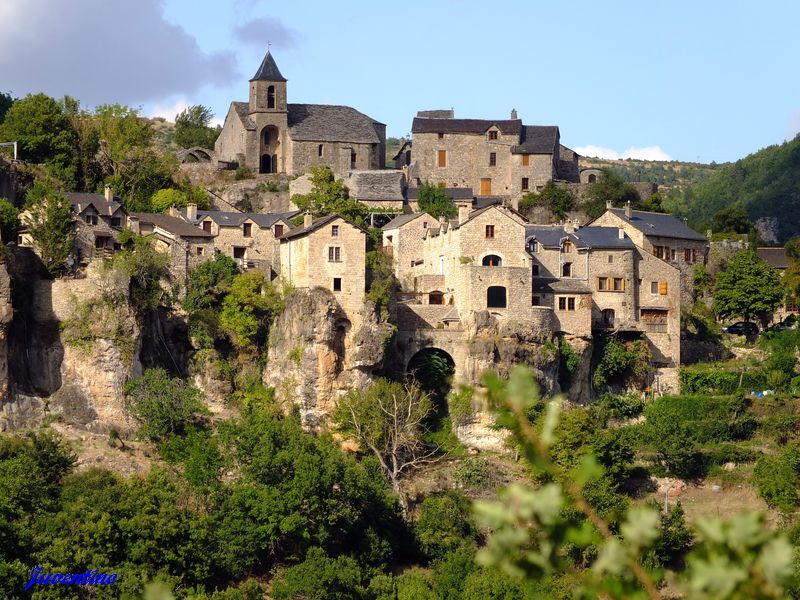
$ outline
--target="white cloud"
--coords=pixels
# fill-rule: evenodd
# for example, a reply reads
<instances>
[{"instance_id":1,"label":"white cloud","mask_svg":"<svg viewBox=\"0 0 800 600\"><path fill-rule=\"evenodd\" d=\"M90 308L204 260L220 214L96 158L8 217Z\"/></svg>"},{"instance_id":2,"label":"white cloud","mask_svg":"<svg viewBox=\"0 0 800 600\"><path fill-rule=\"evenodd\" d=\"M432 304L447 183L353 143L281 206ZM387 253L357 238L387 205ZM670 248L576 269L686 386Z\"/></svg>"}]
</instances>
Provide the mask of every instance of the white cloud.
<instances>
[{"instance_id":1,"label":"white cloud","mask_svg":"<svg viewBox=\"0 0 800 600\"><path fill-rule=\"evenodd\" d=\"M171 105L167 104L155 104L150 111L147 112L146 116L152 118L161 117L170 122L175 122L176 115L178 114L190 106L189 102L185 99L181 98Z\"/></svg>"},{"instance_id":2,"label":"white cloud","mask_svg":"<svg viewBox=\"0 0 800 600\"><path fill-rule=\"evenodd\" d=\"M659 146L639 147L631 147L621 153L613 149L592 145L586 145L588 146L576 147L574 151L583 156L601 158L611 160L627 159L628 158L641 160L664 161L672 160L670 156Z\"/></svg>"},{"instance_id":3,"label":"white cloud","mask_svg":"<svg viewBox=\"0 0 800 600\"><path fill-rule=\"evenodd\" d=\"M72 0L68 3L49 0L28 0L24 2L10 2L0 1L0 68L2 88L20 96L30 92L44 92L56 97L69 94L89 106L110 102L135 105L193 93L207 85L226 85L239 78L232 52L205 52L194 38L181 27L165 21L162 9L163 0Z\"/></svg>"},{"instance_id":4,"label":"white cloud","mask_svg":"<svg viewBox=\"0 0 800 600\"><path fill-rule=\"evenodd\" d=\"M285 26L281 21L271 17L263 17L250 20L239 26L234 29L234 33L237 38L243 42L254 45L259 48L265 48L269 42L275 47L286 48L296 45L299 38L298 32Z\"/></svg>"}]
</instances>

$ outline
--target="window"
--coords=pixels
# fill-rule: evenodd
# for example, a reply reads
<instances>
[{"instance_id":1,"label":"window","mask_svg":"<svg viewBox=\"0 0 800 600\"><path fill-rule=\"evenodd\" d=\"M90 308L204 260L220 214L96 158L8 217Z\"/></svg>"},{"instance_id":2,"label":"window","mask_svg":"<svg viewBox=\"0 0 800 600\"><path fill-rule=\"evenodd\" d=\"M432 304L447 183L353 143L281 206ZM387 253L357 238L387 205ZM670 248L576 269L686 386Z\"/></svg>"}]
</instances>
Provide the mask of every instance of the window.
<instances>
[{"instance_id":1,"label":"window","mask_svg":"<svg viewBox=\"0 0 800 600\"><path fill-rule=\"evenodd\" d=\"M275 108L275 87L271 85L267 90L267 108L271 109Z\"/></svg>"},{"instance_id":2,"label":"window","mask_svg":"<svg viewBox=\"0 0 800 600\"><path fill-rule=\"evenodd\" d=\"M482 266L498 267L502 265L502 260L500 256L494 255L488 255L483 258L482 262Z\"/></svg>"},{"instance_id":3,"label":"window","mask_svg":"<svg viewBox=\"0 0 800 600\"><path fill-rule=\"evenodd\" d=\"M357 156L355 151L351 151L351 169L355 169L356 168L356 164Z\"/></svg>"},{"instance_id":4,"label":"window","mask_svg":"<svg viewBox=\"0 0 800 600\"><path fill-rule=\"evenodd\" d=\"M210 233L211 231L211 222L212 221L208 220L202 223L202 229L206 232Z\"/></svg>"},{"instance_id":5,"label":"window","mask_svg":"<svg viewBox=\"0 0 800 600\"><path fill-rule=\"evenodd\" d=\"M196 247L196 256L201 257L199 256L203 256L204 252L204 248L202 247Z\"/></svg>"},{"instance_id":6,"label":"window","mask_svg":"<svg viewBox=\"0 0 800 600\"><path fill-rule=\"evenodd\" d=\"M664 259L664 252L665 248L662 246L653 246L653 254L658 258Z\"/></svg>"},{"instance_id":7,"label":"window","mask_svg":"<svg viewBox=\"0 0 800 600\"><path fill-rule=\"evenodd\" d=\"M110 225L113 227L120 227L121 225L121 218L119 217L111 217L110 221Z\"/></svg>"},{"instance_id":8,"label":"window","mask_svg":"<svg viewBox=\"0 0 800 600\"><path fill-rule=\"evenodd\" d=\"M697 261L697 251L694 249L692 249L692 263L698 262Z\"/></svg>"},{"instance_id":9,"label":"window","mask_svg":"<svg viewBox=\"0 0 800 600\"><path fill-rule=\"evenodd\" d=\"M608 263L611 264L613 263L613 255L608 255Z\"/></svg>"},{"instance_id":10,"label":"window","mask_svg":"<svg viewBox=\"0 0 800 600\"><path fill-rule=\"evenodd\" d=\"M560 311L575 311L575 297L562 297L564 296L558 298L558 307Z\"/></svg>"},{"instance_id":11,"label":"window","mask_svg":"<svg viewBox=\"0 0 800 600\"><path fill-rule=\"evenodd\" d=\"M562 266L562 277L572 277L572 263L564 263Z\"/></svg>"},{"instance_id":12,"label":"window","mask_svg":"<svg viewBox=\"0 0 800 600\"><path fill-rule=\"evenodd\" d=\"M575 298L573 297L568 297L567 300L567 310L572 311L576 310L575 309Z\"/></svg>"},{"instance_id":13,"label":"window","mask_svg":"<svg viewBox=\"0 0 800 600\"><path fill-rule=\"evenodd\" d=\"M658 294L658 282L654 281L650 283L650 293L655 295Z\"/></svg>"},{"instance_id":14,"label":"window","mask_svg":"<svg viewBox=\"0 0 800 600\"><path fill-rule=\"evenodd\" d=\"M539 243L538 241L534 239L529 241L529 252L534 253L538 252L539 250Z\"/></svg>"},{"instance_id":15,"label":"window","mask_svg":"<svg viewBox=\"0 0 800 600\"><path fill-rule=\"evenodd\" d=\"M521 162L522 166L529 166L530 164L530 155L526 154L523 154L522 157Z\"/></svg>"},{"instance_id":16,"label":"window","mask_svg":"<svg viewBox=\"0 0 800 600\"><path fill-rule=\"evenodd\" d=\"M613 327L615 319L615 311L612 309L605 309L601 311L602 319L602 325L605 327Z\"/></svg>"},{"instance_id":17,"label":"window","mask_svg":"<svg viewBox=\"0 0 800 600\"><path fill-rule=\"evenodd\" d=\"M566 310L566 298L564 297L559 297L558 304L559 311L560 310Z\"/></svg>"},{"instance_id":18,"label":"window","mask_svg":"<svg viewBox=\"0 0 800 600\"><path fill-rule=\"evenodd\" d=\"M443 139L444 137L444 133L440 132L438 134L438 139Z\"/></svg>"},{"instance_id":19,"label":"window","mask_svg":"<svg viewBox=\"0 0 800 600\"><path fill-rule=\"evenodd\" d=\"M494 225L486 225L485 228L485 238L488 239L494 239L495 235L495 229Z\"/></svg>"},{"instance_id":20,"label":"window","mask_svg":"<svg viewBox=\"0 0 800 600\"><path fill-rule=\"evenodd\" d=\"M428 222L427 221L423 221L422 225L423 229L427 229Z\"/></svg>"},{"instance_id":21,"label":"window","mask_svg":"<svg viewBox=\"0 0 800 600\"><path fill-rule=\"evenodd\" d=\"M233 258L236 259L240 260L244 260L246 248L242 247L234 247L233 250Z\"/></svg>"},{"instance_id":22,"label":"window","mask_svg":"<svg viewBox=\"0 0 800 600\"><path fill-rule=\"evenodd\" d=\"M573 245L571 241L569 240L565 240L562 245L562 252L565 253L571 253Z\"/></svg>"},{"instance_id":23,"label":"window","mask_svg":"<svg viewBox=\"0 0 800 600\"><path fill-rule=\"evenodd\" d=\"M447 153L446 150L439 150L438 153L438 167L442 168L446 167L446 163L447 163L446 157Z\"/></svg>"},{"instance_id":24,"label":"window","mask_svg":"<svg viewBox=\"0 0 800 600\"><path fill-rule=\"evenodd\" d=\"M339 247L334 247L332 246L328 248L328 262L341 262L341 258L340 254L341 248Z\"/></svg>"},{"instance_id":25,"label":"window","mask_svg":"<svg viewBox=\"0 0 800 600\"><path fill-rule=\"evenodd\" d=\"M608 289L608 278L602 277L598 278L597 279L597 287L598 291L607 291Z\"/></svg>"},{"instance_id":26,"label":"window","mask_svg":"<svg viewBox=\"0 0 800 600\"><path fill-rule=\"evenodd\" d=\"M529 178L525 177L521 179L521 187L522 191L528 191L529 189Z\"/></svg>"},{"instance_id":27,"label":"window","mask_svg":"<svg viewBox=\"0 0 800 600\"><path fill-rule=\"evenodd\" d=\"M490 141L497 140L498 138L498 132L496 131L489 131L488 133L488 137Z\"/></svg>"},{"instance_id":28,"label":"window","mask_svg":"<svg viewBox=\"0 0 800 600\"><path fill-rule=\"evenodd\" d=\"M252 224L250 223L244 223L243 226L243 236L247 238L251 238L252 236Z\"/></svg>"},{"instance_id":29,"label":"window","mask_svg":"<svg viewBox=\"0 0 800 600\"><path fill-rule=\"evenodd\" d=\"M670 249L670 257L671 261L676 261L677 259L677 251L675 248L671 248L673 249Z\"/></svg>"},{"instance_id":30,"label":"window","mask_svg":"<svg viewBox=\"0 0 800 600\"><path fill-rule=\"evenodd\" d=\"M624 279L622 278L613 278L613 288L612 286L613 291L620 292L624 291L625 283Z\"/></svg>"},{"instance_id":31,"label":"window","mask_svg":"<svg viewBox=\"0 0 800 600\"><path fill-rule=\"evenodd\" d=\"M336 277L334 278L333 279L333 283L332 288L334 292L340 292L342 289L342 280L340 277Z\"/></svg>"},{"instance_id":32,"label":"window","mask_svg":"<svg viewBox=\"0 0 800 600\"><path fill-rule=\"evenodd\" d=\"M323 144L319 144L318 147L318 157L323 157L324 155L324 146Z\"/></svg>"},{"instance_id":33,"label":"window","mask_svg":"<svg viewBox=\"0 0 800 600\"><path fill-rule=\"evenodd\" d=\"M541 305L541 301L540 296L536 295L535 294L532 298L532 306L539 306Z\"/></svg>"},{"instance_id":34,"label":"window","mask_svg":"<svg viewBox=\"0 0 800 600\"><path fill-rule=\"evenodd\" d=\"M492 167L496 166L496 154L495 152L491 152L489 156L489 166Z\"/></svg>"},{"instance_id":35,"label":"window","mask_svg":"<svg viewBox=\"0 0 800 600\"><path fill-rule=\"evenodd\" d=\"M487 308L506 308L507 304L506 293L506 288L502 286L491 286L487 288Z\"/></svg>"},{"instance_id":36,"label":"window","mask_svg":"<svg viewBox=\"0 0 800 600\"><path fill-rule=\"evenodd\" d=\"M283 224L276 224L274 228L274 233L275 237L279 237L283 235L284 231L284 227Z\"/></svg>"},{"instance_id":37,"label":"window","mask_svg":"<svg viewBox=\"0 0 800 600\"><path fill-rule=\"evenodd\" d=\"M333 225L331 228L331 233L332 237L338 237L339 233L339 226L337 225Z\"/></svg>"},{"instance_id":38,"label":"window","mask_svg":"<svg viewBox=\"0 0 800 600\"><path fill-rule=\"evenodd\" d=\"M535 264L535 265L532 266L532 274L534 277L539 276L540 272L540 266Z\"/></svg>"},{"instance_id":39,"label":"window","mask_svg":"<svg viewBox=\"0 0 800 600\"><path fill-rule=\"evenodd\" d=\"M86 215L85 218L85 222L90 225L96 225L98 224L98 220L97 215Z\"/></svg>"},{"instance_id":40,"label":"window","mask_svg":"<svg viewBox=\"0 0 800 600\"><path fill-rule=\"evenodd\" d=\"M103 249L105 246L108 239L109 238L103 237L98 237L96 238L95 239L95 248L98 249Z\"/></svg>"},{"instance_id":41,"label":"window","mask_svg":"<svg viewBox=\"0 0 800 600\"><path fill-rule=\"evenodd\" d=\"M444 293L440 291L433 291L429 293L429 304L434 305L444 305Z\"/></svg>"}]
</instances>

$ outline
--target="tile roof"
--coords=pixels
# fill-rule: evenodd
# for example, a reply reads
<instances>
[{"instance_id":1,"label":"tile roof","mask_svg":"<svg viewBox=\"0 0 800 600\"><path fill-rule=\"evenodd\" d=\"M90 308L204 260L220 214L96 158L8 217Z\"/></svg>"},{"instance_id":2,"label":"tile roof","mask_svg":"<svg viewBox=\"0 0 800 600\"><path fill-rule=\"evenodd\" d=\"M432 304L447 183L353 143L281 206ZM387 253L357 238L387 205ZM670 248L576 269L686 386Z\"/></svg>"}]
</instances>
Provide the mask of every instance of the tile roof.
<instances>
[{"instance_id":1,"label":"tile roof","mask_svg":"<svg viewBox=\"0 0 800 600\"><path fill-rule=\"evenodd\" d=\"M106 200L104 195L100 194L70 192L66 192L65 195L70 202L71 207L79 214L85 210L91 203L99 214L109 216L118 210L121 206L121 198L114 196L114 200L110 201Z\"/></svg>"},{"instance_id":2,"label":"tile roof","mask_svg":"<svg viewBox=\"0 0 800 600\"><path fill-rule=\"evenodd\" d=\"M135 212L130 215L139 218L140 223L151 224L173 234L183 237L213 237L211 233L207 232L188 223L181 218L159 213L143 213Z\"/></svg>"},{"instance_id":3,"label":"tile roof","mask_svg":"<svg viewBox=\"0 0 800 600\"><path fill-rule=\"evenodd\" d=\"M440 109L438 110L426 110L418 111L416 116L420 118L450 119L454 118L454 109Z\"/></svg>"},{"instance_id":4,"label":"tile roof","mask_svg":"<svg viewBox=\"0 0 800 600\"><path fill-rule=\"evenodd\" d=\"M581 280L576 279L564 278L562 279L533 277L533 287L534 291L549 293L561 293L584 294L590 294L591 292L586 283Z\"/></svg>"},{"instance_id":5,"label":"tile roof","mask_svg":"<svg viewBox=\"0 0 800 600\"><path fill-rule=\"evenodd\" d=\"M384 231L398 228L414 220L418 217L425 215L437 222L433 217L424 212L417 212L415 213L403 214L396 217L380 229Z\"/></svg>"},{"instance_id":6,"label":"tile roof","mask_svg":"<svg viewBox=\"0 0 800 600\"><path fill-rule=\"evenodd\" d=\"M768 263L772 268L779 269L787 269L789 265L788 258L783 247L761 247L756 249L758 257Z\"/></svg>"},{"instance_id":7,"label":"tile roof","mask_svg":"<svg viewBox=\"0 0 800 600\"><path fill-rule=\"evenodd\" d=\"M194 224L206 217L210 218L221 227L238 227L246 220L251 220L263 229L272 227L278 220L285 220L287 221L297 215L299 211L283 213L253 213L197 210L197 218ZM182 213L185 218L186 212L183 208Z\"/></svg>"},{"instance_id":8,"label":"tile roof","mask_svg":"<svg viewBox=\"0 0 800 600\"><path fill-rule=\"evenodd\" d=\"M703 241L707 241L705 237L692 229L682 221L670 214L633 210L629 220L625 215L625 209L619 208L607 209L617 216L629 222L638 230L648 235Z\"/></svg>"},{"instance_id":9,"label":"tile roof","mask_svg":"<svg viewBox=\"0 0 800 600\"><path fill-rule=\"evenodd\" d=\"M554 226L535 225L526 227L526 239L534 238L547 248L558 248L564 238L569 238L578 249L634 249L635 245L629 237L619 238L619 228L590 226L578 228L574 233L566 233L562 225Z\"/></svg>"},{"instance_id":10,"label":"tile roof","mask_svg":"<svg viewBox=\"0 0 800 600\"><path fill-rule=\"evenodd\" d=\"M293 140L304 141L332 141L363 143L382 143L376 125L382 125L381 123L351 107L345 106L313 104L288 104L288 117L289 135Z\"/></svg>"},{"instance_id":11,"label":"tile roof","mask_svg":"<svg viewBox=\"0 0 800 600\"><path fill-rule=\"evenodd\" d=\"M524 126L522 132L521 140L519 145L513 146L511 150L512 154L553 154L558 143L559 135L559 130L557 126Z\"/></svg>"},{"instance_id":12,"label":"tile roof","mask_svg":"<svg viewBox=\"0 0 800 600\"><path fill-rule=\"evenodd\" d=\"M366 232L362 229L353 225L337 214L331 214L316 220L308 227L299 227L289 231L279 238L281 240L289 240L309 234L332 222L337 219L342 219L349 225L354 227L366 235Z\"/></svg>"},{"instance_id":13,"label":"tile roof","mask_svg":"<svg viewBox=\"0 0 800 600\"><path fill-rule=\"evenodd\" d=\"M397 152L393 157L392 160L396 160L406 151L412 148L412 142L409 140L405 140L403 144L402 144Z\"/></svg>"},{"instance_id":14,"label":"tile roof","mask_svg":"<svg viewBox=\"0 0 800 600\"><path fill-rule=\"evenodd\" d=\"M351 197L360 200L393 200L402 201L405 181L405 177L402 171L390 170L357 170L351 172L347 183Z\"/></svg>"},{"instance_id":15,"label":"tile roof","mask_svg":"<svg viewBox=\"0 0 800 600\"><path fill-rule=\"evenodd\" d=\"M415 117L412 123L412 133L457 133L484 134L490 127L495 126L505 135L519 135L523 127L521 119L507 120L458 119L448 118L423 118Z\"/></svg>"},{"instance_id":16,"label":"tile roof","mask_svg":"<svg viewBox=\"0 0 800 600\"><path fill-rule=\"evenodd\" d=\"M277 65L269 50L268 50L257 72L250 81L262 80L271 81L288 81L281 74Z\"/></svg>"},{"instance_id":17,"label":"tile roof","mask_svg":"<svg viewBox=\"0 0 800 600\"><path fill-rule=\"evenodd\" d=\"M235 101L231 103L237 114L245 129L250 130L255 130L256 126L254 122L250 119L249 112L249 102L241 102Z\"/></svg>"}]
</instances>

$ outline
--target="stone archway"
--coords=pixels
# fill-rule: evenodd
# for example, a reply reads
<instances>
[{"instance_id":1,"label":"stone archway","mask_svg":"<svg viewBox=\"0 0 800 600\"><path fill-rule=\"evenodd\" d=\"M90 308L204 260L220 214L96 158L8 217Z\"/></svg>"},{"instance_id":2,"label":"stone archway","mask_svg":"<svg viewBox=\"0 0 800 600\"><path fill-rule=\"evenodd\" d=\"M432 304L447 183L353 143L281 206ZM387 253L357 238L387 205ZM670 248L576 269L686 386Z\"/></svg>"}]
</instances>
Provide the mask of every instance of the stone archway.
<instances>
[{"instance_id":1,"label":"stone archway","mask_svg":"<svg viewBox=\"0 0 800 600\"><path fill-rule=\"evenodd\" d=\"M410 359L406 367L406 376L416 381L422 389L431 395L437 411L443 407L446 412L446 398L452 387L456 364L454 359L448 352L436 347L427 347L416 352Z\"/></svg>"},{"instance_id":2,"label":"stone archway","mask_svg":"<svg viewBox=\"0 0 800 600\"><path fill-rule=\"evenodd\" d=\"M280 133L278 128L273 125L268 125L262 129L260 137L259 168L259 173L278 173L279 169L278 158L280 142Z\"/></svg>"}]
</instances>

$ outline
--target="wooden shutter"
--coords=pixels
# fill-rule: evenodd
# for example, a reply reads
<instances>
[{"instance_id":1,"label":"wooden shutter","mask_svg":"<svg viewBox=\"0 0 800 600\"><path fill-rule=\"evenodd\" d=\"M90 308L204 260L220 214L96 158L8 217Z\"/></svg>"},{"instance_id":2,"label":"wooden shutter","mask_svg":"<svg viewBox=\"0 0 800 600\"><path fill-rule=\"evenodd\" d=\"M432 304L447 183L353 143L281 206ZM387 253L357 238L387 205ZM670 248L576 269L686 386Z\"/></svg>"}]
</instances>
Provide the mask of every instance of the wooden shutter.
<instances>
[{"instance_id":1,"label":"wooden shutter","mask_svg":"<svg viewBox=\"0 0 800 600\"><path fill-rule=\"evenodd\" d=\"M659 294L662 295L666 295L667 293L668 288L667 286L667 282L659 282Z\"/></svg>"},{"instance_id":2,"label":"wooden shutter","mask_svg":"<svg viewBox=\"0 0 800 600\"><path fill-rule=\"evenodd\" d=\"M522 166L529 166L530 162L530 155L526 154L523 154L522 157Z\"/></svg>"},{"instance_id":3,"label":"wooden shutter","mask_svg":"<svg viewBox=\"0 0 800 600\"><path fill-rule=\"evenodd\" d=\"M438 166L441 167L446 167L446 150L439 150L438 153Z\"/></svg>"},{"instance_id":4,"label":"wooden shutter","mask_svg":"<svg viewBox=\"0 0 800 600\"><path fill-rule=\"evenodd\" d=\"M486 196L491 195L491 178L482 178L480 182L480 192L482 196Z\"/></svg>"}]
</instances>

